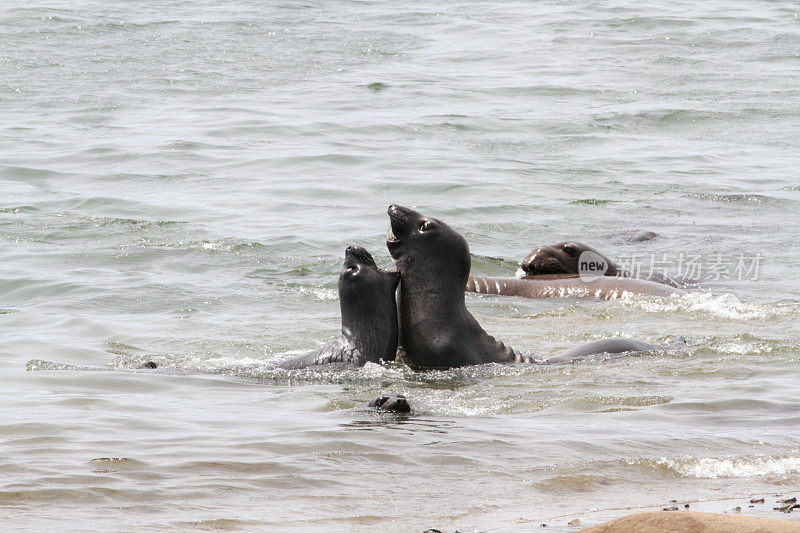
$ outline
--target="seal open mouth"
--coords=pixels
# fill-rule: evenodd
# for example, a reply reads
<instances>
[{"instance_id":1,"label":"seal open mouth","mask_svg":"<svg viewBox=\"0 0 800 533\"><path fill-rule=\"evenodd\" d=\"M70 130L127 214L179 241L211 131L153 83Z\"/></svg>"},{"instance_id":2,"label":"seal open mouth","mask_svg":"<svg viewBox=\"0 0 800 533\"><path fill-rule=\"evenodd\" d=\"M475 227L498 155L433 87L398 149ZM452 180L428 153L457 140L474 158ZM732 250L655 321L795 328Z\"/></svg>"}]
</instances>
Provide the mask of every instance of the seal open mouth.
<instances>
[{"instance_id":1,"label":"seal open mouth","mask_svg":"<svg viewBox=\"0 0 800 533\"><path fill-rule=\"evenodd\" d=\"M389 206L387 212L390 219L391 230L390 235L387 239L386 244L391 256L395 259L399 259L403 254L402 245L402 240L396 235L404 235L407 226L405 218L407 209L393 204Z\"/></svg>"}]
</instances>

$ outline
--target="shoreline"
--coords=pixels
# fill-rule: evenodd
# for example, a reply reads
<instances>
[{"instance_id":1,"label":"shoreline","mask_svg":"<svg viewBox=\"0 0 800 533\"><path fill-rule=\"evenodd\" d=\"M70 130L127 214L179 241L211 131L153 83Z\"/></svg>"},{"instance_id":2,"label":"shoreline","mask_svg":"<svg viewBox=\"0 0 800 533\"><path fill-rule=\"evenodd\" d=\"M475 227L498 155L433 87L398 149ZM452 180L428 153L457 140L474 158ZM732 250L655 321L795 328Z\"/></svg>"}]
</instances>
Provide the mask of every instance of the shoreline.
<instances>
[{"instance_id":1,"label":"shoreline","mask_svg":"<svg viewBox=\"0 0 800 533\"><path fill-rule=\"evenodd\" d=\"M788 512L783 512L774 508L790 505L782 502L796 497L795 493L780 493L776 492L742 497L725 498L710 500L667 500L665 504L660 506L649 505L598 509L572 515L564 515L553 517L550 521L532 520L520 520L515 523L527 529L535 527L552 532L574 532L591 531L595 528L625 518L657 512L667 514L692 514L696 513L735 517L776 519L791 525L796 525L796 530L800 533L800 507Z\"/></svg>"}]
</instances>

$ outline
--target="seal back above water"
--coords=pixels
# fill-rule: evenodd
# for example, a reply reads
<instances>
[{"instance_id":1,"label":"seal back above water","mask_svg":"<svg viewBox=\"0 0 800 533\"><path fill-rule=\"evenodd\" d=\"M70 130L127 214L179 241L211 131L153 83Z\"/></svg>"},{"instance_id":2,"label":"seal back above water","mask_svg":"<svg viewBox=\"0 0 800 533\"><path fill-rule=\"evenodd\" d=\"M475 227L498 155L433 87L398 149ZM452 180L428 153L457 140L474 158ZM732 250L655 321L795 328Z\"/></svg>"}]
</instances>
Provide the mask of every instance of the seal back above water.
<instances>
[{"instance_id":1,"label":"seal back above water","mask_svg":"<svg viewBox=\"0 0 800 533\"><path fill-rule=\"evenodd\" d=\"M467 292L531 298L568 297L581 298L592 298L600 300L608 300L631 296L656 296L663 297L683 294L682 290L663 284L645 280L604 276L599 279L588 281L581 279L576 274L525 276L521 278L503 277L470 276L466 288Z\"/></svg>"}]
</instances>

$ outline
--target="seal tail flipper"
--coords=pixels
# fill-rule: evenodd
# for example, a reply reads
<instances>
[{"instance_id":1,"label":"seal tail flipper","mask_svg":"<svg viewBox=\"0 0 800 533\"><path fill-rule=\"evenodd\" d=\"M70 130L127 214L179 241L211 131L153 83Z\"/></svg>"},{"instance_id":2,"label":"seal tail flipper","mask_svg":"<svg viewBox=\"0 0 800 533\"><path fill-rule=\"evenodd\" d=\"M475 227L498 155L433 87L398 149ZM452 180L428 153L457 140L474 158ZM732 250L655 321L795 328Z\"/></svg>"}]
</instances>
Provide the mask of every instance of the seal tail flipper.
<instances>
[{"instance_id":1,"label":"seal tail flipper","mask_svg":"<svg viewBox=\"0 0 800 533\"><path fill-rule=\"evenodd\" d=\"M666 349L672 349L674 345L662 345L643 342L637 339L627 338L610 338L608 339L602 339L580 345L565 351L557 355L546 359L547 364L562 363L569 363L589 356L601 354L641 353ZM676 342L680 342L683 338L682 337ZM681 347L676 344L675 348ZM685 346L685 340L683 342Z\"/></svg>"},{"instance_id":2,"label":"seal tail flipper","mask_svg":"<svg viewBox=\"0 0 800 533\"><path fill-rule=\"evenodd\" d=\"M330 341L318 349L299 355L275 362L275 367L289 370L293 370L316 366L346 365L351 366L363 366L366 362L359 351L355 346L348 338L342 336L334 340Z\"/></svg>"}]
</instances>

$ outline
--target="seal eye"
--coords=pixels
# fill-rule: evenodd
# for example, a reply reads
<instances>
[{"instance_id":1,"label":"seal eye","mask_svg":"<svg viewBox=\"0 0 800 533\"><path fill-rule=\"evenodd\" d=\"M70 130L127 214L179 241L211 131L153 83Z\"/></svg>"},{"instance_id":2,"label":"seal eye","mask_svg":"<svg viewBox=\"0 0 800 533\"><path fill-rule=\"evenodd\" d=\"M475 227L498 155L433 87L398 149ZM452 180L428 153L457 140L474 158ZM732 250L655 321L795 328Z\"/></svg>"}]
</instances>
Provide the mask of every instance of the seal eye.
<instances>
[{"instance_id":1,"label":"seal eye","mask_svg":"<svg viewBox=\"0 0 800 533\"><path fill-rule=\"evenodd\" d=\"M563 248L565 253L570 256L575 256L577 253L577 248L574 246L570 244L571 245L568 245Z\"/></svg>"}]
</instances>

